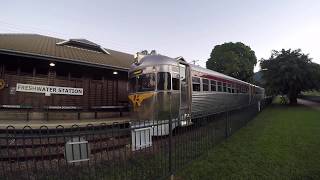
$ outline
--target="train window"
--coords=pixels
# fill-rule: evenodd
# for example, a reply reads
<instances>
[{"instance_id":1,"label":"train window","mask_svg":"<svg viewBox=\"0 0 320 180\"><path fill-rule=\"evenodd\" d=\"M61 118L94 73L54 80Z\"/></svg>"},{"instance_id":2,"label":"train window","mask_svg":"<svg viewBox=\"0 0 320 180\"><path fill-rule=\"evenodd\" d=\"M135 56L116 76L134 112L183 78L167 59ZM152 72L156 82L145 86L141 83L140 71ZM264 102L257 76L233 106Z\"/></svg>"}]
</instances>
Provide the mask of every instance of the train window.
<instances>
[{"instance_id":1,"label":"train window","mask_svg":"<svg viewBox=\"0 0 320 180\"><path fill-rule=\"evenodd\" d=\"M207 79L202 79L203 92L204 91L209 91L209 80Z\"/></svg>"},{"instance_id":2,"label":"train window","mask_svg":"<svg viewBox=\"0 0 320 180\"><path fill-rule=\"evenodd\" d=\"M192 82L195 83L199 83L200 85L200 78L194 77L192 77Z\"/></svg>"},{"instance_id":3,"label":"train window","mask_svg":"<svg viewBox=\"0 0 320 180\"><path fill-rule=\"evenodd\" d=\"M218 81L217 84L218 90L217 88L218 92L222 92L222 83Z\"/></svg>"},{"instance_id":4,"label":"train window","mask_svg":"<svg viewBox=\"0 0 320 180\"><path fill-rule=\"evenodd\" d=\"M157 89L160 90L171 90L171 77L170 73L166 72L159 72L157 76Z\"/></svg>"},{"instance_id":5,"label":"train window","mask_svg":"<svg viewBox=\"0 0 320 180\"><path fill-rule=\"evenodd\" d=\"M200 78L194 77L192 77L192 81L193 91L200 91Z\"/></svg>"},{"instance_id":6,"label":"train window","mask_svg":"<svg viewBox=\"0 0 320 180\"><path fill-rule=\"evenodd\" d=\"M179 78L172 78L172 89L175 90L179 90L180 88L180 82Z\"/></svg>"},{"instance_id":7,"label":"train window","mask_svg":"<svg viewBox=\"0 0 320 180\"><path fill-rule=\"evenodd\" d=\"M228 83L227 86L227 92L230 93L231 93L231 84Z\"/></svg>"},{"instance_id":8,"label":"train window","mask_svg":"<svg viewBox=\"0 0 320 180\"><path fill-rule=\"evenodd\" d=\"M233 84L231 84L231 93L235 93L235 85Z\"/></svg>"},{"instance_id":9,"label":"train window","mask_svg":"<svg viewBox=\"0 0 320 180\"><path fill-rule=\"evenodd\" d=\"M226 83L223 83L223 92L227 92L227 90Z\"/></svg>"},{"instance_id":10,"label":"train window","mask_svg":"<svg viewBox=\"0 0 320 180\"><path fill-rule=\"evenodd\" d=\"M155 78L155 74L151 73L147 74L143 74L139 76L137 76L138 83L137 86L137 90L138 92L151 91L155 90L155 83L156 85Z\"/></svg>"},{"instance_id":11,"label":"train window","mask_svg":"<svg viewBox=\"0 0 320 180\"><path fill-rule=\"evenodd\" d=\"M136 84L137 78L135 77L133 77L129 79L129 92L135 92L136 90Z\"/></svg>"},{"instance_id":12,"label":"train window","mask_svg":"<svg viewBox=\"0 0 320 180\"><path fill-rule=\"evenodd\" d=\"M193 91L200 91L200 84L193 84Z\"/></svg>"},{"instance_id":13,"label":"train window","mask_svg":"<svg viewBox=\"0 0 320 180\"><path fill-rule=\"evenodd\" d=\"M216 81L212 80L210 81L211 85L211 91L216 91Z\"/></svg>"}]
</instances>

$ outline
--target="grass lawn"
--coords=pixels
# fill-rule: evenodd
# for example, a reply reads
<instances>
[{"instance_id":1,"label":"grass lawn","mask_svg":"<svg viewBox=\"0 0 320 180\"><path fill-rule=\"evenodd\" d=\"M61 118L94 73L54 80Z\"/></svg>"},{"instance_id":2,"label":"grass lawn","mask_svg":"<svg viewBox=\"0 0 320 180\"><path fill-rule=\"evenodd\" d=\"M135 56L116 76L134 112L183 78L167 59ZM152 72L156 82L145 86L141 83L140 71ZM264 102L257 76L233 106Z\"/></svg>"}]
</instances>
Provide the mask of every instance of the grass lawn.
<instances>
[{"instance_id":1,"label":"grass lawn","mask_svg":"<svg viewBox=\"0 0 320 180\"><path fill-rule=\"evenodd\" d=\"M241 129L228 139L215 147L205 156L193 162L176 175L176 179L320 179L320 111L307 107L301 106L289 107L289 106L273 104L268 107L246 126Z\"/></svg>"}]
</instances>

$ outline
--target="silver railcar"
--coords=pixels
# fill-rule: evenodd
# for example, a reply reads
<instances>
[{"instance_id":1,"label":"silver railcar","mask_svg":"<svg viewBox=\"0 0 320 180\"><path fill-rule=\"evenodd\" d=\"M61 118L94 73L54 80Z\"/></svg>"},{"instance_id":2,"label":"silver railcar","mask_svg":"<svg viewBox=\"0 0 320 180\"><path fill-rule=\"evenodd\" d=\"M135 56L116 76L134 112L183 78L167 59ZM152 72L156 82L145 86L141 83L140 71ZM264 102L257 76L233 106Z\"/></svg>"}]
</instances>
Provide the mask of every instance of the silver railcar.
<instances>
[{"instance_id":1,"label":"silver railcar","mask_svg":"<svg viewBox=\"0 0 320 180\"><path fill-rule=\"evenodd\" d=\"M173 128L180 125L183 126L192 123L191 119L199 117L226 111L256 103L260 109L260 102L264 97L264 89L254 85L223 74L197 66L189 64L182 58L171 58L161 55L145 55L131 66L129 73L129 99L132 106L132 110L131 115L133 119L133 126L139 126L140 123L153 125L161 123L163 125L155 127L152 131L152 135L160 135L168 134L168 119L179 120L173 122L180 122L173 124Z\"/></svg>"}]
</instances>

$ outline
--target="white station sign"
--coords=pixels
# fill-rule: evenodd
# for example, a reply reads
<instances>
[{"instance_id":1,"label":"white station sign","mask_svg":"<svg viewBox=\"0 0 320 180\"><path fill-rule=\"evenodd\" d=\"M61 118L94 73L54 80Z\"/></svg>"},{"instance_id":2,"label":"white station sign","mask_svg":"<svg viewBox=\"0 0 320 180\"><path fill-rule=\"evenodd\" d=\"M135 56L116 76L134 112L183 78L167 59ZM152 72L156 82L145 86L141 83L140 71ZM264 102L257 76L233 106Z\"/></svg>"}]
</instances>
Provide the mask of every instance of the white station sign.
<instances>
[{"instance_id":1,"label":"white station sign","mask_svg":"<svg viewBox=\"0 0 320 180\"><path fill-rule=\"evenodd\" d=\"M19 92L27 92L38 93L42 93L46 95L54 94L69 95L83 95L83 88L64 87L50 86L41 85L25 84L17 83L16 87L16 91Z\"/></svg>"}]
</instances>

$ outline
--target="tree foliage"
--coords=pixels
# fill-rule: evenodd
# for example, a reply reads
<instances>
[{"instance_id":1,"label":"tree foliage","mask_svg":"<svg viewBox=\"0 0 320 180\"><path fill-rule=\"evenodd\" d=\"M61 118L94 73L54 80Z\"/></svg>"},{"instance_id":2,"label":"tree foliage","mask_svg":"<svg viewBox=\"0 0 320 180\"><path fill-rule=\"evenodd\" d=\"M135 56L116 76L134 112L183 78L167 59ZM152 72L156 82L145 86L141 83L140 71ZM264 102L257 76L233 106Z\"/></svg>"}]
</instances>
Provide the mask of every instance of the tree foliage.
<instances>
[{"instance_id":1,"label":"tree foliage","mask_svg":"<svg viewBox=\"0 0 320 180\"><path fill-rule=\"evenodd\" d=\"M300 49L294 50L287 50L283 49L280 51L273 50L270 59L263 59L260 61L260 65L263 71L263 79L265 80L267 91L273 94L280 94L289 96L290 104L297 104L297 97L300 92L303 91L319 89L320 87L319 81L320 79L320 66L317 64L312 62L308 55L302 53Z\"/></svg>"},{"instance_id":2,"label":"tree foliage","mask_svg":"<svg viewBox=\"0 0 320 180\"><path fill-rule=\"evenodd\" d=\"M230 43L225 43L221 45L216 45L212 51L210 57L206 63L207 68L236 78L245 81L252 82L252 77L254 73L253 71L254 67L257 62L257 57L256 59L255 53L250 47L240 42L235 43L229 42Z\"/></svg>"}]
</instances>

